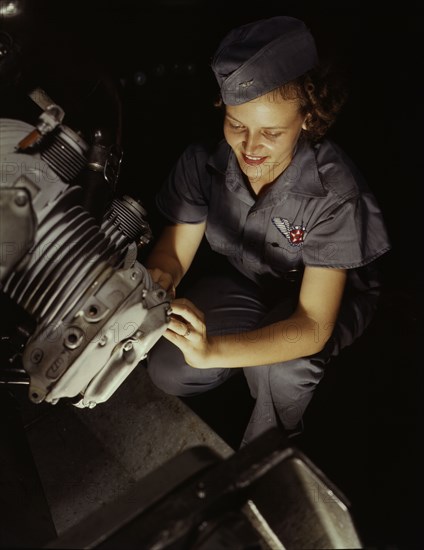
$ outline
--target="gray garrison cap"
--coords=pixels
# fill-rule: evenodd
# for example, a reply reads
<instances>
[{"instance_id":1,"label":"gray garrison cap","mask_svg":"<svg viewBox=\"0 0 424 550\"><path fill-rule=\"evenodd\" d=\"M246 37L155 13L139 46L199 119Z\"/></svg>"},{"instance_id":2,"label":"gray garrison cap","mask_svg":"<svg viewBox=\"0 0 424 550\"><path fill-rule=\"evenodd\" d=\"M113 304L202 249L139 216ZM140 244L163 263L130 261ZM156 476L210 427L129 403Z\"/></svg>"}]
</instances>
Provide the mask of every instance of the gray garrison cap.
<instances>
[{"instance_id":1,"label":"gray garrison cap","mask_svg":"<svg viewBox=\"0 0 424 550\"><path fill-rule=\"evenodd\" d=\"M285 16L276 16L267 19L263 19L241 26L230 31L221 42L212 60L211 66L220 87L223 102L228 105L238 105L252 100L302 75L315 66L319 62L314 39L304 22L296 18Z\"/></svg>"}]
</instances>

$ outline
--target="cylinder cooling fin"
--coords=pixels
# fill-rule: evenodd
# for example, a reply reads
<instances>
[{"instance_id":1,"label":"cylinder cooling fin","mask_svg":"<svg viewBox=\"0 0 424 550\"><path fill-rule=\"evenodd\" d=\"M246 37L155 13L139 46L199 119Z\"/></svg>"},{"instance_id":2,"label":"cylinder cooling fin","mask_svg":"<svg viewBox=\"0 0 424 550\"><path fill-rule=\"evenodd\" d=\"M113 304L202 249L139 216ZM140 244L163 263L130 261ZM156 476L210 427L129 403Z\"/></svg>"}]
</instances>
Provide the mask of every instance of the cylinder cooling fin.
<instances>
[{"instance_id":1,"label":"cylinder cooling fin","mask_svg":"<svg viewBox=\"0 0 424 550\"><path fill-rule=\"evenodd\" d=\"M120 230L129 240L143 244L148 244L152 237L149 225L147 221L147 213L141 203L135 200L128 195L124 195L121 199L114 199L106 215L108 219L112 220L114 224L118 226Z\"/></svg>"},{"instance_id":2,"label":"cylinder cooling fin","mask_svg":"<svg viewBox=\"0 0 424 550\"><path fill-rule=\"evenodd\" d=\"M137 247L150 241L151 235L146 212L141 203L126 195L113 200L99 224L82 205L83 188L72 182L85 165L89 147L78 134L60 124L43 143L43 147L28 154L17 147L35 128L20 120L0 119L1 159L1 205L3 214L7 214L7 230L1 226L2 267L7 253L16 252L12 265L9 261L8 270L2 268L1 291L35 320L36 328L22 352L22 364L30 378L29 397L35 404L44 401L55 403L62 398L71 398L77 406L90 407L109 398L165 331L168 320L169 299L165 291L153 283L147 270L137 260ZM11 206L26 200L28 214L17 216Z\"/></svg>"},{"instance_id":3,"label":"cylinder cooling fin","mask_svg":"<svg viewBox=\"0 0 424 550\"><path fill-rule=\"evenodd\" d=\"M42 324L53 322L57 316L64 315L78 298L81 289L89 288L106 263L117 267L126 251L119 248L116 235L109 236L99 230L89 215L78 203L81 189L77 187L71 187L52 203L49 213L44 216L38 227L36 243L29 252L29 262L23 273L15 273L4 283L4 291Z\"/></svg>"},{"instance_id":4,"label":"cylinder cooling fin","mask_svg":"<svg viewBox=\"0 0 424 550\"><path fill-rule=\"evenodd\" d=\"M41 157L60 178L66 183L72 182L78 175L85 166L88 147L84 140L69 128L62 126L54 133L49 141L49 145L41 153Z\"/></svg>"}]
</instances>

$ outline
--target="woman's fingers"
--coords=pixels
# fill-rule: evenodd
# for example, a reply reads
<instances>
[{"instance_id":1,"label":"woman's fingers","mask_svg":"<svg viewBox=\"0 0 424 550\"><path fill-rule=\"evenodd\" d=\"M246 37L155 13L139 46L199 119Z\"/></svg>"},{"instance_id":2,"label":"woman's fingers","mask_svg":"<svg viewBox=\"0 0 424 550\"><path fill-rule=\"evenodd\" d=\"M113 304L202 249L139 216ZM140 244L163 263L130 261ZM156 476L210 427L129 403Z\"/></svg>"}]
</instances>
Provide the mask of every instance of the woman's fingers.
<instances>
[{"instance_id":1,"label":"woman's fingers","mask_svg":"<svg viewBox=\"0 0 424 550\"><path fill-rule=\"evenodd\" d=\"M193 326L195 330L203 332L205 324L204 323L204 316L203 312L198 309L194 304L185 298L184 298L174 300L171 304L171 309L172 313L180 317Z\"/></svg>"},{"instance_id":2,"label":"woman's fingers","mask_svg":"<svg viewBox=\"0 0 424 550\"><path fill-rule=\"evenodd\" d=\"M179 335L168 329L163 335L164 338L168 340L172 343L176 345L180 350L182 346L181 344L183 339L184 338Z\"/></svg>"},{"instance_id":3,"label":"woman's fingers","mask_svg":"<svg viewBox=\"0 0 424 550\"><path fill-rule=\"evenodd\" d=\"M188 337L194 330L192 325L185 320L181 318L171 316L168 326L168 330L170 330L179 335L184 337Z\"/></svg>"},{"instance_id":4,"label":"woman's fingers","mask_svg":"<svg viewBox=\"0 0 424 550\"><path fill-rule=\"evenodd\" d=\"M178 345L184 344L184 341L198 344L206 338L206 329L204 321L204 314L193 303L183 298L172 301L171 306L171 314L167 334L173 342Z\"/></svg>"},{"instance_id":5,"label":"woman's fingers","mask_svg":"<svg viewBox=\"0 0 424 550\"><path fill-rule=\"evenodd\" d=\"M171 302L171 315L169 325L163 336L181 350L188 365L197 368L213 368L208 366L210 363L209 358L211 355L211 344L207 335L203 312L198 309L193 303L186 299L178 299Z\"/></svg>"}]
</instances>

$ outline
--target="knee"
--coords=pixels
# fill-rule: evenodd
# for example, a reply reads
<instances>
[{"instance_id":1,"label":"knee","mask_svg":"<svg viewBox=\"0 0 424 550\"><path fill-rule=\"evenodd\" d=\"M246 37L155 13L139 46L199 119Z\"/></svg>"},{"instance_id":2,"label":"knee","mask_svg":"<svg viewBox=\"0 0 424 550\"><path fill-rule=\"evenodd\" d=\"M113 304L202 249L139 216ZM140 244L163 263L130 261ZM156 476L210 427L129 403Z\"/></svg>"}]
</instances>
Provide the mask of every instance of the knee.
<instances>
[{"instance_id":1,"label":"knee","mask_svg":"<svg viewBox=\"0 0 424 550\"><path fill-rule=\"evenodd\" d=\"M288 361L280 365L273 365L270 370L269 377L270 390L275 399L279 398L283 402L290 403L299 401L307 395L312 394L320 381L324 373L324 364L319 361L315 361L308 358L295 359L297 360Z\"/></svg>"},{"instance_id":2,"label":"knee","mask_svg":"<svg viewBox=\"0 0 424 550\"><path fill-rule=\"evenodd\" d=\"M189 368L185 363L182 354L175 348L172 352L160 343L156 347L152 349L147 359L147 371L151 380L156 387L167 394L177 396L185 396L183 367Z\"/></svg>"},{"instance_id":3,"label":"knee","mask_svg":"<svg viewBox=\"0 0 424 550\"><path fill-rule=\"evenodd\" d=\"M324 371L325 360L318 355L311 358L300 358L276 364L254 367L250 367L243 369L252 395L255 399L261 393L269 393L273 396L278 395L283 399L289 401L294 401L299 394L303 394L306 391L312 391L322 378Z\"/></svg>"},{"instance_id":4,"label":"knee","mask_svg":"<svg viewBox=\"0 0 424 550\"><path fill-rule=\"evenodd\" d=\"M290 430L295 428L302 418L305 411L313 396L315 390L323 375L323 366L318 362L314 362L307 359L302 359L273 367L270 372L270 389L274 405L282 422L286 429Z\"/></svg>"},{"instance_id":5,"label":"knee","mask_svg":"<svg viewBox=\"0 0 424 550\"><path fill-rule=\"evenodd\" d=\"M167 368L162 368L155 365L152 367L148 361L147 369L150 379L157 388L165 393L169 395L178 396L184 396L183 387L175 378L170 376L170 370Z\"/></svg>"},{"instance_id":6,"label":"knee","mask_svg":"<svg viewBox=\"0 0 424 550\"><path fill-rule=\"evenodd\" d=\"M324 374L323 361L316 361L306 358L302 358L278 364L258 367L251 367L244 370L250 389L252 397L257 399L257 409L262 408L260 414L266 414L270 407L274 408L286 430L294 429L301 419L313 395L315 389Z\"/></svg>"},{"instance_id":7,"label":"knee","mask_svg":"<svg viewBox=\"0 0 424 550\"><path fill-rule=\"evenodd\" d=\"M154 385L167 394L182 397L194 396L214 388L224 382L227 377L232 374L230 369L209 369L205 370L192 368L186 363L183 355L178 348L171 344L167 341L163 341L156 345L151 351L147 361L147 371Z\"/></svg>"}]
</instances>

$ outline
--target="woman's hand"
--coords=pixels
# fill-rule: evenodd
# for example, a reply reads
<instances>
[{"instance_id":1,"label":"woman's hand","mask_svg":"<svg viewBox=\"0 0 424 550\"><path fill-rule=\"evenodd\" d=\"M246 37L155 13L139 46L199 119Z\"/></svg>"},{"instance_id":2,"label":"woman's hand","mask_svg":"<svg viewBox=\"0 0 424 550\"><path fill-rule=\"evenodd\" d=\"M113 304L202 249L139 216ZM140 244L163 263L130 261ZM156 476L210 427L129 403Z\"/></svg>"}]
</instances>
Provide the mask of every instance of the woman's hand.
<instances>
[{"instance_id":1,"label":"woman's hand","mask_svg":"<svg viewBox=\"0 0 424 550\"><path fill-rule=\"evenodd\" d=\"M167 291L171 299L175 299L176 291L172 275L169 273L163 271L158 268L154 268L152 269L148 269L148 273L149 272L153 281L158 284Z\"/></svg>"},{"instance_id":2,"label":"woman's hand","mask_svg":"<svg viewBox=\"0 0 424 550\"><path fill-rule=\"evenodd\" d=\"M171 316L168 328L164 334L164 337L174 344L181 350L188 365L199 369L211 368L212 352L212 345L207 335L204 314L193 303L186 299L182 298L174 300L171 304Z\"/></svg>"}]
</instances>

